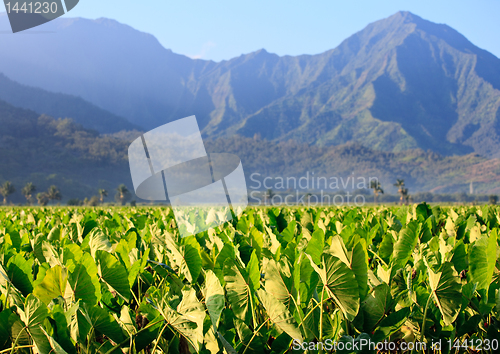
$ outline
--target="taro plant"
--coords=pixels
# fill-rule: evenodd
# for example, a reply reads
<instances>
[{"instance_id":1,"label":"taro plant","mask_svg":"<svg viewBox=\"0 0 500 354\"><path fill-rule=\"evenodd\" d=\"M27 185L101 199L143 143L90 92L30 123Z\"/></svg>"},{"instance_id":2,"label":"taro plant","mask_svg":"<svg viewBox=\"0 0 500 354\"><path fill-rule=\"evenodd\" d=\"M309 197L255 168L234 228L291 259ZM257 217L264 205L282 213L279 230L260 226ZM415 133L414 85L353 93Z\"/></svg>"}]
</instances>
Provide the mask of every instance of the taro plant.
<instances>
[{"instance_id":1,"label":"taro plant","mask_svg":"<svg viewBox=\"0 0 500 354\"><path fill-rule=\"evenodd\" d=\"M422 352L424 347L412 348L408 344L425 343L425 352L440 352L430 346L439 342L443 353L471 353L480 349L487 353L497 353L500 336L500 256L499 209L495 206L443 208L420 204L415 206L366 208L277 208L249 208L239 217L220 227L185 238L180 238L171 209L157 207L121 208L0 208L0 352L67 353L326 353L332 350L317 343L336 343L342 347L370 342L392 344L402 352ZM359 350L338 352L376 353L366 346ZM206 217L217 217L208 211Z\"/></svg>"}]
</instances>

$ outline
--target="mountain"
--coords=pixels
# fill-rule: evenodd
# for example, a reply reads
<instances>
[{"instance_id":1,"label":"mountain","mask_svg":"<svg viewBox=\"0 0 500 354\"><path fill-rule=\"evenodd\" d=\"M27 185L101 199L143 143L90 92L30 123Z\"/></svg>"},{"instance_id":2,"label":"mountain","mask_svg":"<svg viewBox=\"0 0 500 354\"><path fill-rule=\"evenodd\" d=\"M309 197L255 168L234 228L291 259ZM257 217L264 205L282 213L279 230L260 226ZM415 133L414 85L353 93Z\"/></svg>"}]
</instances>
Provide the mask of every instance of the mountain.
<instances>
[{"instance_id":1,"label":"mountain","mask_svg":"<svg viewBox=\"0 0 500 354\"><path fill-rule=\"evenodd\" d=\"M0 182L7 180L13 181L19 193L24 183L33 182L40 193L54 183L60 188L65 199L74 197L83 198L97 194L97 188L105 188L111 191L120 183L124 183L131 187L130 171L128 167L127 154L128 142L109 136L101 136L94 130L88 130L73 122L69 119L57 119L44 115L40 115L32 111L15 107L5 102L0 100L0 169ZM17 202L23 201L23 197L17 192Z\"/></svg>"},{"instance_id":2,"label":"mountain","mask_svg":"<svg viewBox=\"0 0 500 354\"><path fill-rule=\"evenodd\" d=\"M133 124L124 118L119 117L96 106L78 97L66 94L54 93L40 89L19 84L11 80L4 75L0 73L0 99L13 105L14 106L32 110L40 114L46 114L54 117L63 118L71 117L76 123L80 124L86 128L96 130L101 133L112 133L127 130L143 130L138 126Z\"/></svg>"},{"instance_id":3,"label":"mountain","mask_svg":"<svg viewBox=\"0 0 500 354\"><path fill-rule=\"evenodd\" d=\"M247 185L250 193L261 181L260 189L265 189L263 182L267 177L267 184L277 191L288 189L281 187L280 182L294 176L296 181L305 177L311 187L313 179L317 181L319 177L326 177L329 185L332 179L361 182L374 178L380 181L386 193L397 194L397 188L392 185L398 179L403 179L412 194L416 192L451 193L469 193L471 181L473 184L475 193L494 194L500 193L500 158L488 159L474 153L460 156L443 156L433 152L415 149L398 152L387 152L371 149L356 143L350 143L334 146L320 146L301 143L292 140L279 142L234 136L229 138L221 138L205 141L208 152L225 152L237 154L241 159L247 179ZM350 185L346 189L355 189L359 187ZM292 191L296 189L291 181ZM339 182L339 189L344 189Z\"/></svg>"},{"instance_id":4,"label":"mountain","mask_svg":"<svg viewBox=\"0 0 500 354\"><path fill-rule=\"evenodd\" d=\"M465 192L469 190L469 184L472 180L477 193L500 193L500 159L486 159L475 154L447 157L417 149L398 152L381 152L352 143L336 146L314 146L294 141L279 142L235 136L228 138L209 139L204 142L209 153L233 152L241 158L247 180L249 192L264 189L256 181L262 183L265 177L277 193L287 190L276 185L280 179L289 177L313 179L322 176L339 179L356 178L379 178L386 192L395 193L396 189L392 185L397 178L403 178L411 192L430 191L441 193ZM111 192L122 182L132 191L130 172L127 160L127 150L131 141L137 137L137 133L120 133L103 136L92 130L85 129L68 119L57 119L13 106L0 100L0 184L7 180L13 182L18 192L10 199L16 203L25 202L19 190L28 182L33 182L40 193L55 183L60 189L65 201L71 198L89 198L96 194L99 187ZM339 181L339 188L324 191L330 193L345 189Z\"/></svg>"},{"instance_id":5,"label":"mountain","mask_svg":"<svg viewBox=\"0 0 500 354\"><path fill-rule=\"evenodd\" d=\"M184 93L183 81L193 67L193 61L187 57L175 54L161 46L153 36L135 30L130 27L109 19L101 19L93 21L77 18L60 18L36 28L40 31L31 34L5 34L1 36L0 71L13 80L22 84L41 88L48 91L68 94L80 97L137 125L147 128L159 125L158 123L179 118L178 107ZM11 31L5 14L0 16L0 31Z\"/></svg>"},{"instance_id":6,"label":"mountain","mask_svg":"<svg viewBox=\"0 0 500 354\"><path fill-rule=\"evenodd\" d=\"M400 12L388 18L373 23L347 39L336 48L317 55L288 56L280 57L262 50L222 62L194 60L163 48L154 37L112 20L57 19L43 26L43 30L50 33L23 36L11 35L0 36L0 70L15 81L47 90L75 95L147 129L193 114L197 116L205 137L213 138L240 135L251 137L258 135L269 140L284 141L291 139L311 145L339 145L351 142L357 142L372 149L396 152L419 148L445 155L477 153L487 157L500 157L500 59L470 43L465 37L448 26L430 22L408 12ZM8 27L5 16L0 19L0 30Z\"/></svg>"}]
</instances>

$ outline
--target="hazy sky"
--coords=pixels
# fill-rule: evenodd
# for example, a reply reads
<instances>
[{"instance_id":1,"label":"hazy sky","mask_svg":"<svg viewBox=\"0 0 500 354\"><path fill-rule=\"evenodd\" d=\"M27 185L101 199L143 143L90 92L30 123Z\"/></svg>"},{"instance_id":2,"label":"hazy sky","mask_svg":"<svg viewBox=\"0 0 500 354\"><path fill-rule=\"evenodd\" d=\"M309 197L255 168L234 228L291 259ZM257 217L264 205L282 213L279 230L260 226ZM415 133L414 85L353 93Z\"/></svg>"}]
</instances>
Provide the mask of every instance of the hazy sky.
<instances>
[{"instance_id":1,"label":"hazy sky","mask_svg":"<svg viewBox=\"0 0 500 354\"><path fill-rule=\"evenodd\" d=\"M94 19L102 17L112 18L145 32L155 35L164 46L180 54L219 61L264 48L268 51L282 55L315 54L334 48L344 39L363 28L369 23L389 16L400 10L405 10L437 23L446 23L460 32L476 45L500 57L500 0L417 0L366 0L362 1L348 0L337 1L299 0L251 0L247 1L239 0L82 0L66 17L82 17Z\"/></svg>"}]
</instances>

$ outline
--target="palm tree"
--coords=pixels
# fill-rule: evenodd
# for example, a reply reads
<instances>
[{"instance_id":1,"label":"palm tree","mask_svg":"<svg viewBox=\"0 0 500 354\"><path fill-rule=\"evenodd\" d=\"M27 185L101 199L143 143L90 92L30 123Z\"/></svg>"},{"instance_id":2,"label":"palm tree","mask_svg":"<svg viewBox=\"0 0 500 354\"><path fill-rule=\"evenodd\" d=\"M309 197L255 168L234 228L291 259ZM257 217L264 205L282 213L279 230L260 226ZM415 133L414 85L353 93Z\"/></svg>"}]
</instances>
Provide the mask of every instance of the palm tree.
<instances>
[{"instance_id":1,"label":"palm tree","mask_svg":"<svg viewBox=\"0 0 500 354\"><path fill-rule=\"evenodd\" d=\"M23 188L21 192L25 197L26 198L29 205L31 205L32 199L31 199L33 194L36 190L36 188L34 184L30 182L23 187Z\"/></svg>"},{"instance_id":2,"label":"palm tree","mask_svg":"<svg viewBox=\"0 0 500 354\"><path fill-rule=\"evenodd\" d=\"M413 196L409 195L408 190L407 188L404 188L403 193L404 198L406 206L407 205L408 205L412 199L412 197Z\"/></svg>"},{"instance_id":3,"label":"palm tree","mask_svg":"<svg viewBox=\"0 0 500 354\"><path fill-rule=\"evenodd\" d=\"M405 187L404 179L397 179L397 182L393 185L397 187L398 187L398 192L400 195L400 204L402 205L405 198L408 192L408 191Z\"/></svg>"},{"instance_id":4,"label":"palm tree","mask_svg":"<svg viewBox=\"0 0 500 354\"><path fill-rule=\"evenodd\" d=\"M7 181L1 186L0 187L0 193L3 197L3 202L5 206L7 203L7 198L15 192L15 188L13 184L9 181Z\"/></svg>"},{"instance_id":5,"label":"palm tree","mask_svg":"<svg viewBox=\"0 0 500 354\"><path fill-rule=\"evenodd\" d=\"M47 193L43 192L45 193L38 193L37 196L38 204L42 206L46 206L48 204L50 200Z\"/></svg>"},{"instance_id":6,"label":"palm tree","mask_svg":"<svg viewBox=\"0 0 500 354\"><path fill-rule=\"evenodd\" d=\"M272 199L275 195L275 194L272 189L268 189L265 193L264 196L268 203L272 204Z\"/></svg>"},{"instance_id":7,"label":"palm tree","mask_svg":"<svg viewBox=\"0 0 500 354\"><path fill-rule=\"evenodd\" d=\"M104 189L100 189L99 188L98 193L100 197L100 203L103 204L103 202L104 198L108 196L108 191Z\"/></svg>"},{"instance_id":8,"label":"palm tree","mask_svg":"<svg viewBox=\"0 0 500 354\"><path fill-rule=\"evenodd\" d=\"M376 200L379 194L383 194L384 192L379 181L377 180L372 180L370 183L370 189L373 189L374 197L374 204L376 204Z\"/></svg>"},{"instance_id":9,"label":"palm tree","mask_svg":"<svg viewBox=\"0 0 500 354\"><path fill-rule=\"evenodd\" d=\"M54 185L50 186L46 194L48 199L51 200L61 200L62 198L62 196L58 188Z\"/></svg>"},{"instance_id":10,"label":"palm tree","mask_svg":"<svg viewBox=\"0 0 500 354\"><path fill-rule=\"evenodd\" d=\"M129 193L129 191L127 187L123 184L120 184L116 190L118 191L117 196L121 204L122 205L123 205L126 197Z\"/></svg>"}]
</instances>

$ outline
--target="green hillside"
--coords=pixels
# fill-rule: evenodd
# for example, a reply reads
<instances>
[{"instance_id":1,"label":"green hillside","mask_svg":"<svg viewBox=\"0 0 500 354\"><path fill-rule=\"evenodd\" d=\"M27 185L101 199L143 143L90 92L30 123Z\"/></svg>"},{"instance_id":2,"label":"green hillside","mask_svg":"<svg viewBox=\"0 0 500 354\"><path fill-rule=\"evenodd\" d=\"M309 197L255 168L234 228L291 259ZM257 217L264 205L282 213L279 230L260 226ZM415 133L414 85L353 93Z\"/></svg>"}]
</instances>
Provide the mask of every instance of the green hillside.
<instances>
[{"instance_id":1,"label":"green hillside","mask_svg":"<svg viewBox=\"0 0 500 354\"><path fill-rule=\"evenodd\" d=\"M397 152L382 152L351 143L338 146L314 146L294 141L276 142L262 139L237 136L230 138L206 139L207 152L232 152L241 157L246 175L249 190L256 188L255 180L261 180L266 177L290 177L319 176L345 178L350 176L367 178L374 177L379 178L387 193L395 193L392 185L397 178L403 178L411 192L426 191L445 193L466 192L472 180L477 193L500 193L500 160L483 158L476 154L446 157L430 151L412 150ZM115 187L124 182L132 192L132 186L127 158L128 145L140 132L117 133L110 136L100 135L95 131L85 129L68 119L56 119L27 110L16 108L0 100L0 184L7 180L14 182L17 192L9 199L17 204L25 201L19 190L28 182L33 182L41 192L54 184L60 188L65 201L71 198L89 198L97 193L98 188L107 189L113 198Z\"/></svg>"},{"instance_id":2,"label":"green hillside","mask_svg":"<svg viewBox=\"0 0 500 354\"><path fill-rule=\"evenodd\" d=\"M20 192L25 183L32 182L36 185L39 192L45 190L51 185L55 184L61 189L64 199L90 197L97 193L97 188L106 188L111 190L121 183L126 183L131 189L131 183L126 154L128 143L113 137L99 135L96 131L85 129L68 119L57 119L44 115L39 115L35 112L14 107L4 102L0 101L0 176L0 182L8 180L15 184L17 191L12 200L19 203L25 201Z\"/></svg>"}]
</instances>

